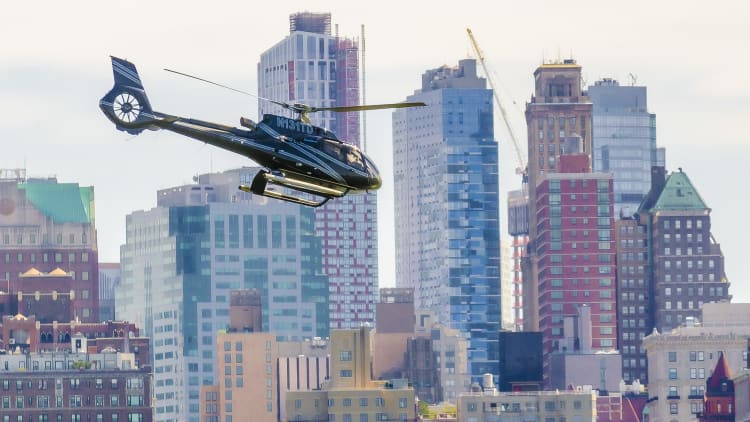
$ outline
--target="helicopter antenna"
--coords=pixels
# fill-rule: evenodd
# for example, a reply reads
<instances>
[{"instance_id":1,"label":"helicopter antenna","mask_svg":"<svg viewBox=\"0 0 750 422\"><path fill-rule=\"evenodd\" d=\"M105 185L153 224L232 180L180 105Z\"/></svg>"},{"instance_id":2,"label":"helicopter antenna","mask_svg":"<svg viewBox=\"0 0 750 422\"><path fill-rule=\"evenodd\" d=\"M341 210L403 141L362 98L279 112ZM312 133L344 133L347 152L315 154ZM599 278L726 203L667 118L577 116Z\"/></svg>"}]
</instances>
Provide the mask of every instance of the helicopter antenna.
<instances>
[{"instance_id":1,"label":"helicopter antenna","mask_svg":"<svg viewBox=\"0 0 750 422\"><path fill-rule=\"evenodd\" d=\"M166 68L163 70L173 73L190 78L194 79L217 86L239 93L250 96L256 98L260 100L267 101L281 106L285 108L289 109L289 105L286 103L280 102L259 96L255 94L225 85L215 82L199 77L174 70Z\"/></svg>"},{"instance_id":2,"label":"helicopter antenna","mask_svg":"<svg viewBox=\"0 0 750 422\"><path fill-rule=\"evenodd\" d=\"M365 27L363 23L361 26L361 54L362 76L362 104L367 104L366 97L366 68L365 55L366 51L365 46ZM366 112L362 110L362 150L366 152L367 127L366 122Z\"/></svg>"},{"instance_id":3,"label":"helicopter antenna","mask_svg":"<svg viewBox=\"0 0 750 422\"><path fill-rule=\"evenodd\" d=\"M251 93L221 84L205 79L192 75L166 68L163 70L183 76L191 78L204 82L217 86L250 96L257 98L262 98Z\"/></svg>"}]
</instances>

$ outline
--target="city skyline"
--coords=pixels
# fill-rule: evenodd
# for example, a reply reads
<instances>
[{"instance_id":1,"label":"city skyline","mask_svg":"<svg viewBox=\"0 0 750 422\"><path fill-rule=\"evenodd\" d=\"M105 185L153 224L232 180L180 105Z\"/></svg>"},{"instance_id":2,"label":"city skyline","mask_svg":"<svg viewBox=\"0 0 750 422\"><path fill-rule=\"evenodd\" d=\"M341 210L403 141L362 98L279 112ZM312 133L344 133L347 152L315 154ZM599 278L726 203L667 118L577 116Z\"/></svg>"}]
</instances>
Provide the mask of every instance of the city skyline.
<instances>
[{"instance_id":1,"label":"city skyline","mask_svg":"<svg viewBox=\"0 0 750 422\"><path fill-rule=\"evenodd\" d=\"M289 1L257 18L260 9L221 2L211 9L191 8L191 4L168 2L125 13L105 4L88 4L86 22L77 22L79 9L50 3L43 13L22 3L11 6L0 34L9 42L0 47L0 111L4 117L0 137L6 144L0 168L26 167L30 176L56 175L60 181L96 187L100 261L119 261L119 248L124 242L126 213L154 208L157 189L189 182L196 174L254 165L249 160L166 133L146 133L135 139L113 129L96 107L98 99L112 86L108 54L128 57L138 65L155 109L236 125L241 114L256 120L257 101L167 74L161 68L173 68L252 92L257 88L256 67L259 53L288 32L288 14L303 10ZM532 71L545 59L574 57L582 67L587 86L604 77L649 87L649 111L658 114L657 144L667 149L667 170L685 169L712 210L714 232L726 256L726 269L735 301L750 301L750 288L742 285L750 270L741 258L745 230L741 230L742 210L750 205L739 180L711 170L742 166L742 158L750 153L741 124L750 104L750 88L740 70L748 59L738 55L747 31L741 20L750 7L741 2L721 2L728 7L691 11L675 2L653 5L644 1L630 2L612 23L608 7L585 0L577 10L552 2L542 2L547 16L537 16L538 4L483 4L450 12L388 2L378 10L363 16L356 6L340 2L320 2L315 11L330 12L342 35L358 34L363 23L367 31L367 103L400 101L411 95L424 69L457 62L471 51L464 28L473 30L489 64L499 75L490 75L518 105L508 107L520 132L525 126L520 110L533 88ZM391 112L367 113L368 148L385 178L379 197L380 283L383 288L394 284L392 155L390 136ZM518 188L512 148L501 125L495 127L500 146L501 221L505 225L505 191ZM120 29L118 22L139 30ZM569 27L572 18L583 25Z\"/></svg>"}]
</instances>

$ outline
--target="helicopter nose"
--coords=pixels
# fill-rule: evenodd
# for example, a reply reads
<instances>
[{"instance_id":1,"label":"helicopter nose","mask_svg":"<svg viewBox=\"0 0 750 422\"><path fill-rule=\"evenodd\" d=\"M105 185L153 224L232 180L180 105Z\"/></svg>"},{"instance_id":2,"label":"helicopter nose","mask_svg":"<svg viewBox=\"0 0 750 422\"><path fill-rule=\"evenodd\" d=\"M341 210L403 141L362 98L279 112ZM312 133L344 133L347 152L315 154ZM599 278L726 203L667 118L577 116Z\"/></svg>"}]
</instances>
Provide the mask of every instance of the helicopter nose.
<instances>
[{"instance_id":1,"label":"helicopter nose","mask_svg":"<svg viewBox=\"0 0 750 422\"><path fill-rule=\"evenodd\" d=\"M370 189L373 190L379 189L382 185L382 180L378 172L370 172Z\"/></svg>"}]
</instances>

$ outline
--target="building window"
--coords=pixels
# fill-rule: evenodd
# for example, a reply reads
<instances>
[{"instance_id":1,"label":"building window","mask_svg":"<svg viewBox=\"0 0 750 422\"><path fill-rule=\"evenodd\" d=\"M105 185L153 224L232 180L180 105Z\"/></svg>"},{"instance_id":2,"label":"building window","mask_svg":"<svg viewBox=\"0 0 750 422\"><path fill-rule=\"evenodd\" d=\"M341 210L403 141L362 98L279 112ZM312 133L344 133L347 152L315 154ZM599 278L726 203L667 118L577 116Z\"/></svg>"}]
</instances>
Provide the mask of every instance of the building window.
<instances>
[{"instance_id":1,"label":"building window","mask_svg":"<svg viewBox=\"0 0 750 422\"><path fill-rule=\"evenodd\" d=\"M351 361L352 359L352 351L348 350L344 351L340 351L340 361Z\"/></svg>"},{"instance_id":2,"label":"building window","mask_svg":"<svg viewBox=\"0 0 750 422\"><path fill-rule=\"evenodd\" d=\"M677 353L673 351L669 351L671 352L668 352L668 362L672 363L673 362L677 362Z\"/></svg>"},{"instance_id":3,"label":"building window","mask_svg":"<svg viewBox=\"0 0 750 422\"><path fill-rule=\"evenodd\" d=\"M675 368L669 368L668 373L668 379L673 380L679 379L677 377L677 369Z\"/></svg>"},{"instance_id":4,"label":"building window","mask_svg":"<svg viewBox=\"0 0 750 422\"><path fill-rule=\"evenodd\" d=\"M407 406L407 398L399 398L399 408L406 408Z\"/></svg>"},{"instance_id":5,"label":"building window","mask_svg":"<svg viewBox=\"0 0 750 422\"><path fill-rule=\"evenodd\" d=\"M669 404L670 414L674 415L678 414L678 404L676 403L671 403Z\"/></svg>"},{"instance_id":6,"label":"building window","mask_svg":"<svg viewBox=\"0 0 750 422\"><path fill-rule=\"evenodd\" d=\"M352 377L352 370L345 369L340 371L340 376L343 377Z\"/></svg>"}]
</instances>

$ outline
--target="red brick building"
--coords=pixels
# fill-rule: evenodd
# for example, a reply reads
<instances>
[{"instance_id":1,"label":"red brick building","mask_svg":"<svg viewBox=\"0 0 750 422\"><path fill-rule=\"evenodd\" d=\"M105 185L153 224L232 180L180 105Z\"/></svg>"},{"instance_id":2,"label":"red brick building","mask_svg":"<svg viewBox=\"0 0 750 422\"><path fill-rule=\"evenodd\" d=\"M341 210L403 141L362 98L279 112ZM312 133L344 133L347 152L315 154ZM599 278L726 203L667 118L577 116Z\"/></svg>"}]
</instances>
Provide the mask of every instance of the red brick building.
<instances>
[{"instance_id":1,"label":"red brick building","mask_svg":"<svg viewBox=\"0 0 750 422\"><path fill-rule=\"evenodd\" d=\"M561 352L608 350L617 349L615 260L612 175L602 173L579 172L587 167L588 156L584 154L560 155L558 172L541 175L536 189L535 206L536 238L532 241L533 254L537 259L539 329L542 333L545 379L548 375L550 353ZM588 320L566 326L563 320L567 317Z\"/></svg>"},{"instance_id":2,"label":"red brick building","mask_svg":"<svg viewBox=\"0 0 750 422\"><path fill-rule=\"evenodd\" d=\"M735 394L734 385L728 364L725 359L722 353L718 360L713 373L708 379L706 383L706 391L704 397L704 408L698 419L700 422L731 421L735 421Z\"/></svg>"},{"instance_id":3,"label":"red brick building","mask_svg":"<svg viewBox=\"0 0 750 422\"><path fill-rule=\"evenodd\" d=\"M152 422L151 383L150 367L138 367L134 364L132 355L116 353L89 354L57 353L14 355L0 355L0 367L5 368L0 374L0 417L2 421L63 421L86 422L102 421L129 422Z\"/></svg>"},{"instance_id":4,"label":"red brick building","mask_svg":"<svg viewBox=\"0 0 750 422\"><path fill-rule=\"evenodd\" d=\"M35 291L58 290L54 284L62 281L44 278L36 280L22 279L31 270L43 276L68 277L71 284L66 290L75 292L71 297L73 313L83 321L98 322L98 253L95 220L93 187L82 187L75 183L58 183L56 179L25 179L25 171L8 178L7 172L0 170L0 290L6 293L23 284L53 284L49 288L33 287L31 293ZM0 309L2 314L16 314L7 309Z\"/></svg>"}]
</instances>

